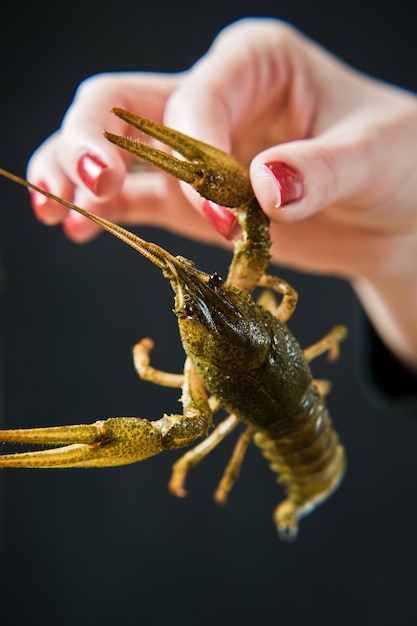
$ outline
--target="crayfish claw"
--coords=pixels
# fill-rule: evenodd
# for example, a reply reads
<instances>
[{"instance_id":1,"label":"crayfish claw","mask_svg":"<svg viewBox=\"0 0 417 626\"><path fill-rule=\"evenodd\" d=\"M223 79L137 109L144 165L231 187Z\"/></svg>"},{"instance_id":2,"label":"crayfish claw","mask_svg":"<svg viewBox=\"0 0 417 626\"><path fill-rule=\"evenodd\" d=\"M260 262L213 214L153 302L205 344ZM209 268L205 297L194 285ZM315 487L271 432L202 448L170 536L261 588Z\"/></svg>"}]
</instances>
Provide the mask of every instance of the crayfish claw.
<instances>
[{"instance_id":1,"label":"crayfish claw","mask_svg":"<svg viewBox=\"0 0 417 626\"><path fill-rule=\"evenodd\" d=\"M107 467L128 464L143 460L162 451L163 447L160 423L132 417L104 419L91 424L8 430L0 430L0 441L4 442L54 446L48 449L0 455L0 467L43 468L84 467Z\"/></svg>"},{"instance_id":2,"label":"crayfish claw","mask_svg":"<svg viewBox=\"0 0 417 626\"><path fill-rule=\"evenodd\" d=\"M204 176L202 169L198 165L184 161L158 149L136 140L104 131L104 135L110 142L174 176L175 177L197 187Z\"/></svg>"},{"instance_id":3,"label":"crayfish claw","mask_svg":"<svg viewBox=\"0 0 417 626\"><path fill-rule=\"evenodd\" d=\"M222 205L233 208L243 206L250 202L254 196L247 170L236 159L219 149L175 130L122 109L115 107L111 111L125 122L153 138L160 141L182 155L187 160L182 160L137 140L117 135L104 131L104 135L109 141L170 174L177 178L190 184L205 198Z\"/></svg>"}]
</instances>

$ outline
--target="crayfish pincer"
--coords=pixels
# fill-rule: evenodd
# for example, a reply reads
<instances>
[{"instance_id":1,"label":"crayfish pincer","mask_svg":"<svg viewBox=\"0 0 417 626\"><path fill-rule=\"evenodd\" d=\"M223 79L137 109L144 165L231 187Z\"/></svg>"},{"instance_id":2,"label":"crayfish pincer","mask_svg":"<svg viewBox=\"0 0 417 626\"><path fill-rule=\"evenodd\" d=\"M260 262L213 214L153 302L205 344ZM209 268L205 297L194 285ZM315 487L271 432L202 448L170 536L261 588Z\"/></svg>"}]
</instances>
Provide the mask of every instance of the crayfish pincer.
<instances>
[{"instance_id":1,"label":"crayfish pincer","mask_svg":"<svg viewBox=\"0 0 417 626\"><path fill-rule=\"evenodd\" d=\"M235 241L233 257L228 275L224 280L216 273L209 275L197 269L192 262L180 256L176 256L114 224L55 196L3 170L2 175L48 196L84 215L135 249L161 269L176 294L174 308L186 357L182 374L169 374L150 366L151 339L143 339L133 349L134 366L142 379L182 389L183 414L166 414L155 420L132 417L115 417L90 424L0 431L0 441L51 446L45 449L0 456L0 466L30 468L95 467L121 465L143 460L162 451L185 447L204 437L198 445L191 449L174 464L169 487L175 495L185 495L186 474L241 422L247 426L239 438L215 494L216 502L224 502L237 476L247 448L252 440L260 448L285 490L287 498L275 509L274 519L280 538L291 539L296 536L300 519L328 497L337 487L345 471L344 450L332 425L325 401L328 384L313 379L308 362L326 351L336 357L339 344L346 336L345 327L337 326L313 346L303 350L285 324L296 306L297 294L287 282L266 273L270 258L269 222L254 196L247 171L233 158L217 149L161 125L120 109L114 109L114 113L133 126L178 152L184 160L139 141L105 133L110 141L193 186L204 198L232 208L241 228L241 237ZM229 415L213 429L212 415L222 407ZM256 286L266 287L266 294L256 303L251 294ZM278 304L272 292L280 295Z\"/></svg>"}]
</instances>

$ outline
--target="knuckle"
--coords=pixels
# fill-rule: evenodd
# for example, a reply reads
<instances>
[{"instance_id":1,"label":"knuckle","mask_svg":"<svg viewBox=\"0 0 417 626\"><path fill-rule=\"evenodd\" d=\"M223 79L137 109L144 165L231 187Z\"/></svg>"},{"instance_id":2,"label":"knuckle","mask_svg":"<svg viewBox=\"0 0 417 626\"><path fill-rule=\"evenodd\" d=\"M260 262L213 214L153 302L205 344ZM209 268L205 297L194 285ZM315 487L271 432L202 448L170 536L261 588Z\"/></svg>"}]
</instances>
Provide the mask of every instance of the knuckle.
<instances>
[{"instance_id":1,"label":"knuckle","mask_svg":"<svg viewBox=\"0 0 417 626\"><path fill-rule=\"evenodd\" d=\"M95 98L97 98L97 93L101 93L106 90L109 84L112 80L112 75L109 73L101 73L89 77L82 81L78 87L75 93L75 100L90 99L94 95Z\"/></svg>"}]
</instances>

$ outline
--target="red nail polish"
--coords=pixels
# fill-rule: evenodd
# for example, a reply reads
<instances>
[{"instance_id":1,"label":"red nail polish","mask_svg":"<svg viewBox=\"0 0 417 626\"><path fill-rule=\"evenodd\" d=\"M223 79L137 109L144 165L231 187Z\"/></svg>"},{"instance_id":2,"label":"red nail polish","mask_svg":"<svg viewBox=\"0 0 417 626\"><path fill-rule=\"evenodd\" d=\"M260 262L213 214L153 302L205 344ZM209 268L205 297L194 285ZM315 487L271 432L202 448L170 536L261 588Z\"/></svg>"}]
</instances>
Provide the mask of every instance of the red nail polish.
<instances>
[{"instance_id":1,"label":"red nail polish","mask_svg":"<svg viewBox=\"0 0 417 626\"><path fill-rule=\"evenodd\" d=\"M217 204L206 199L203 203L202 209L204 214L216 230L224 237L229 240L232 238L237 220L236 216L227 208Z\"/></svg>"},{"instance_id":2,"label":"red nail polish","mask_svg":"<svg viewBox=\"0 0 417 626\"><path fill-rule=\"evenodd\" d=\"M105 169L107 169L107 165L100 160L97 156L86 154L79 159L78 166L78 174L83 182L93 193L97 194L100 176Z\"/></svg>"},{"instance_id":3,"label":"red nail polish","mask_svg":"<svg viewBox=\"0 0 417 626\"><path fill-rule=\"evenodd\" d=\"M277 203L277 207L284 207L291 203L301 199L304 190L303 187L303 181L301 173L295 168L283 162L275 161L264 164L271 171L278 185L279 198Z\"/></svg>"},{"instance_id":4,"label":"red nail polish","mask_svg":"<svg viewBox=\"0 0 417 626\"><path fill-rule=\"evenodd\" d=\"M31 200L35 215L38 219L43 220L43 209L48 201L48 197L36 191L31 191ZM39 181L37 185L42 190L49 191L47 184L43 181Z\"/></svg>"}]
</instances>

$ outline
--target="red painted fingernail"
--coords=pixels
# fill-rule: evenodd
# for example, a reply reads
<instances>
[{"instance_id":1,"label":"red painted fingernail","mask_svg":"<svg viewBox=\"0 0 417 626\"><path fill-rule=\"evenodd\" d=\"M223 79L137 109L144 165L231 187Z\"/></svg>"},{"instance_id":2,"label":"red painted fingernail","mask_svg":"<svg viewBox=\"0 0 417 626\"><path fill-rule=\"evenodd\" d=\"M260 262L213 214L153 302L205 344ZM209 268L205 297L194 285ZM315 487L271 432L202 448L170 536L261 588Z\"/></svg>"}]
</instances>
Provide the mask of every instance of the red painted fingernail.
<instances>
[{"instance_id":1,"label":"red painted fingernail","mask_svg":"<svg viewBox=\"0 0 417 626\"><path fill-rule=\"evenodd\" d=\"M232 239L234 232L234 228L237 223L237 218L229 209L208 200L204 200L202 208L204 214L216 230L224 237L229 240Z\"/></svg>"},{"instance_id":2,"label":"red painted fingernail","mask_svg":"<svg viewBox=\"0 0 417 626\"><path fill-rule=\"evenodd\" d=\"M303 179L301 173L295 168L283 162L278 161L275 161L264 164L272 173L277 184L278 199L276 206L277 208L284 207L300 199L303 195L304 190L303 183Z\"/></svg>"},{"instance_id":3,"label":"red painted fingernail","mask_svg":"<svg viewBox=\"0 0 417 626\"><path fill-rule=\"evenodd\" d=\"M48 201L48 197L36 191L31 191L31 200L35 215L38 219L43 220L43 209ZM37 185L42 190L49 191L47 184L43 181L39 181Z\"/></svg>"},{"instance_id":4,"label":"red painted fingernail","mask_svg":"<svg viewBox=\"0 0 417 626\"><path fill-rule=\"evenodd\" d=\"M79 159L78 166L78 174L85 185L95 194L97 194L100 177L103 171L107 169L107 165L101 161L101 159L93 155L85 154Z\"/></svg>"}]
</instances>

